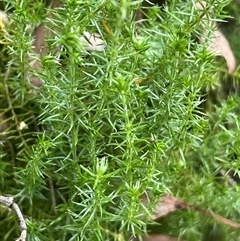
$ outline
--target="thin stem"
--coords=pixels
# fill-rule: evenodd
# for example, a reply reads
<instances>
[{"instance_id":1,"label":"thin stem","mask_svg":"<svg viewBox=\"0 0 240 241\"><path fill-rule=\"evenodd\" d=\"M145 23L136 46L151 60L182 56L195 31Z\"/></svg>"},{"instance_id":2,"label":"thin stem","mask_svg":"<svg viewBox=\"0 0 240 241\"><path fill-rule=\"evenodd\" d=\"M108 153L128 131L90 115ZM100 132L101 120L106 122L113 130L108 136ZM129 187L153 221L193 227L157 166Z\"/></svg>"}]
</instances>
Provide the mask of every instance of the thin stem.
<instances>
[{"instance_id":1,"label":"thin stem","mask_svg":"<svg viewBox=\"0 0 240 241\"><path fill-rule=\"evenodd\" d=\"M30 149L29 148L24 139L21 131L20 130L20 124L17 118L17 116L15 112L11 101L10 94L7 83L7 80L9 76L11 68L11 64L9 64L7 70L3 79L3 83L5 88L7 100L12 114L12 118L14 119L17 130L20 138L23 144L26 149Z\"/></svg>"}]
</instances>

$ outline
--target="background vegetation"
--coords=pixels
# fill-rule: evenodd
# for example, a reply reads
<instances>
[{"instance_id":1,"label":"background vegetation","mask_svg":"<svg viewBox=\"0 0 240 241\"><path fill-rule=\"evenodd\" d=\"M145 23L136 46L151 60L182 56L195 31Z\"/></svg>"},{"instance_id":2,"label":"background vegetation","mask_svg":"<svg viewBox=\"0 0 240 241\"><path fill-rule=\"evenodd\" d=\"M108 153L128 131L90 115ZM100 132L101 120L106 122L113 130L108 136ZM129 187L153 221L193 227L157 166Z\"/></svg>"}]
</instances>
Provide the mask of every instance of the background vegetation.
<instances>
[{"instance_id":1,"label":"background vegetation","mask_svg":"<svg viewBox=\"0 0 240 241\"><path fill-rule=\"evenodd\" d=\"M9 15L10 23L5 30L1 23L1 34L0 131L0 195L14 197L26 219L28 230L28 240L54 241L59 240L131 240L148 232L160 233L186 240L240 240L239 231L194 211L182 209L170 214L153 224L149 219L150 212L160 195L170 194L196 206L235 221L240 221L239 181L240 151L239 84L239 67L230 75L227 71L225 60L209 52L207 43L203 44L199 41L204 32L203 21L211 28L211 19L228 21L218 24L232 46L236 59L239 64L239 24L240 18L239 1L209 1L205 12L197 10L193 1L170 1L161 6L142 5L143 15L142 24L137 24L136 16L142 1L86 1L68 0L63 7L51 11L43 1L18 0L12 1L5 0L0 4ZM18 219L6 208L0 205L0 240L12 240L19 236ZM37 56L32 49L34 28L41 23L46 24L55 33L47 38L48 52L46 56ZM79 38L85 31L99 33L106 46L104 51L87 53ZM39 89L29 82L32 71L45 83ZM150 206L146 208L139 198L150 193ZM30 63L39 57L41 69L33 70Z\"/></svg>"}]
</instances>

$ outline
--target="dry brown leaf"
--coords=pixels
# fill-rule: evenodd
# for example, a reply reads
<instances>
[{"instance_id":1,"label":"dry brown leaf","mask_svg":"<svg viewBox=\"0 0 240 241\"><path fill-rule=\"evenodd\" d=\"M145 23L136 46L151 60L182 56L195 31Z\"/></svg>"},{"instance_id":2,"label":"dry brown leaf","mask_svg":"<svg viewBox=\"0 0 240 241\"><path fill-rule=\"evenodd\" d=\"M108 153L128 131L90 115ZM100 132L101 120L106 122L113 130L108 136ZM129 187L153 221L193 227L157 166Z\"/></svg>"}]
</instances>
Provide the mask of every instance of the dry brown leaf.
<instances>
[{"instance_id":1,"label":"dry brown leaf","mask_svg":"<svg viewBox=\"0 0 240 241\"><path fill-rule=\"evenodd\" d=\"M102 52L104 50L105 46L104 42L101 38L100 34L96 33L94 33L92 34L86 31L84 31L82 37L80 37L80 41L81 41L84 47L87 51L97 51Z\"/></svg>"},{"instance_id":2,"label":"dry brown leaf","mask_svg":"<svg viewBox=\"0 0 240 241\"><path fill-rule=\"evenodd\" d=\"M33 45L33 49L36 54L45 56L47 53L46 45L45 40L45 36L49 36L53 35L52 33L46 25L41 24L41 25L38 26L34 32L35 41L34 41ZM31 76L30 77L30 81L34 86L38 87L42 86L43 83L37 76L33 75ZM35 70L39 69L40 65L40 61L37 59L33 61L30 60L33 58L29 57L29 61L32 62L31 65L34 70ZM53 9L61 6L63 4L57 0L53 0L51 5L51 9Z\"/></svg>"},{"instance_id":3,"label":"dry brown leaf","mask_svg":"<svg viewBox=\"0 0 240 241\"><path fill-rule=\"evenodd\" d=\"M235 58L228 41L221 31L219 31L216 27L216 23L212 21L212 22L207 23L209 24L211 28L216 28L216 30L214 30L211 34L203 24L204 31L203 32L203 36L200 40L201 43L206 43L207 36L211 39L212 43L210 43L209 48L210 52L215 52L216 54L221 56L224 57L227 63L228 68L228 72L231 73L233 72L236 66L236 63ZM195 5L197 9L202 10L207 7L207 5L205 1L201 1L203 2L197 2ZM206 17L203 17L204 20L206 20ZM206 21L204 21L205 23L206 25Z\"/></svg>"},{"instance_id":4,"label":"dry brown leaf","mask_svg":"<svg viewBox=\"0 0 240 241\"><path fill-rule=\"evenodd\" d=\"M220 55L224 57L227 63L228 68L228 72L231 73L233 72L236 66L236 61L228 41L225 37L219 30L215 30L212 37L213 41L209 48L210 51L215 52Z\"/></svg>"},{"instance_id":5,"label":"dry brown leaf","mask_svg":"<svg viewBox=\"0 0 240 241\"><path fill-rule=\"evenodd\" d=\"M3 25L6 26L8 25L9 21L7 14L3 11L0 10L0 20Z\"/></svg>"},{"instance_id":6,"label":"dry brown leaf","mask_svg":"<svg viewBox=\"0 0 240 241\"><path fill-rule=\"evenodd\" d=\"M164 216L168 215L168 214L177 210L187 208L188 206L189 205L180 200L172 196L166 195L161 197L160 196L158 204L154 206L153 213L151 216L151 220L155 220ZM146 196L147 195L143 195L141 198L142 202L146 205L148 205L149 201Z\"/></svg>"},{"instance_id":7,"label":"dry brown leaf","mask_svg":"<svg viewBox=\"0 0 240 241\"><path fill-rule=\"evenodd\" d=\"M35 40L33 44L33 49L35 53L39 56L45 56L47 53L47 47L45 42L45 38L46 36L54 38L54 35L52 30L51 32L52 27L49 26L50 22L49 20L49 24L43 24L38 26L34 32ZM79 39L82 43L86 51L103 51L105 47L104 42L100 37L99 33L94 33L92 34L86 31L85 30L82 37L79 37ZM43 82L35 75L33 73L30 77L30 81L34 86L38 87L42 86ZM37 59L33 60L32 57L29 57L29 61L31 62L31 66L33 70L38 70L40 67L40 63L39 59ZM57 8L63 5L60 1L56 0L53 0L50 8L53 9ZM62 46L59 46L55 48L55 52L58 52L61 47ZM54 17L51 15L47 17L49 18Z\"/></svg>"},{"instance_id":8,"label":"dry brown leaf","mask_svg":"<svg viewBox=\"0 0 240 241\"><path fill-rule=\"evenodd\" d=\"M152 234L154 235L149 235L142 238L143 241L184 241L177 238L171 237L166 235L156 234ZM134 241L139 241L139 239L135 239Z\"/></svg>"},{"instance_id":9,"label":"dry brown leaf","mask_svg":"<svg viewBox=\"0 0 240 241\"><path fill-rule=\"evenodd\" d=\"M151 217L152 220L155 220L163 216L165 216L169 213L173 212L177 210L187 208L188 206L187 204L180 200L174 197L170 196L167 195L167 196L160 197L159 202L154 208L154 213Z\"/></svg>"}]
</instances>

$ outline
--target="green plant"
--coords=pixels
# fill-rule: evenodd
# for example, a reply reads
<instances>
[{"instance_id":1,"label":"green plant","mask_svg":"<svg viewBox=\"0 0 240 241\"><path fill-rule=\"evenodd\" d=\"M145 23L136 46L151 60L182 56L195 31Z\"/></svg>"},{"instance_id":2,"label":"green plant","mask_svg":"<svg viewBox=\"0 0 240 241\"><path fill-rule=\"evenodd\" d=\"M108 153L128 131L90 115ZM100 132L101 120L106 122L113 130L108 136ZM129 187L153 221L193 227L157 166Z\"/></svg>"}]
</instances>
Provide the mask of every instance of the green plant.
<instances>
[{"instance_id":1,"label":"green plant","mask_svg":"<svg viewBox=\"0 0 240 241\"><path fill-rule=\"evenodd\" d=\"M1 66L3 81L0 86L1 106L0 112L7 127L2 136L2 149L0 162L1 194L14 196L26 219L28 228L28 240L129 240L146 233L151 208L146 208L140 199L142 194L151 193L151 201L152 207L161 194L169 193L188 202L236 220L239 202L237 198L238 186L230 187L224 183L227 175L216 177L221 169L237 171L239 166L229 153L224 154L222 160L210 156L222 155L221 147L231 142L237 147L238 136L231 133L238 131L239 118L230 114L221 119L225 109L231 114L227 101L215 114L219 120L215 126L211 124L211 120L204 112L201 105L205 97L203 93L211 84L216 82L218 70L213 54L209 53L207 44L200 44L198 40L202 34L202 22L221 17L222 9L230 1L209 1L210 8L200 12L192 2L173 1L166 4L164 11L155 6L146 8L144 24L139 28L135 20L135 16L140 7L141 1L80 1L72 0L66 1L64 6L50 11L53 17L45 19L44 3L27 0L6 1L4 6L9 9L12 21L8 28L9 35L3 37L10 43L3 46L2 54L7 58L7 63L2 62ZM175 213L163 220L161 228L168 222L172 225L162 232L191 240L199 240L204 237L203 225L212 222L195 213L188 211ZM32 48L33 34L27 30L29 25L35 25L42 21L55 33L46 40L48 51L47 56L34 56ZM99 33L106 46L104 51L87 53L79 39L84 31ZM8 240L18 236L18 220L9 220L5 210L0 210L2 218L0 222L5 228L0 231L1 240ZM44 83L42 87L38 89L29 84L29 74L32 70ZM225 118L232 118L235 129L229 130L226 135L222 123ZM37 58L41 62L41 69L33 71L29 62ZM222 225L221 229L226 237L231 229ZM236 240L238 236L236 232L231 232L232 238ZM237 151L231 154L238 155ZM222 166L223 160L226 166Z\"/></svg>"}]
</instances>

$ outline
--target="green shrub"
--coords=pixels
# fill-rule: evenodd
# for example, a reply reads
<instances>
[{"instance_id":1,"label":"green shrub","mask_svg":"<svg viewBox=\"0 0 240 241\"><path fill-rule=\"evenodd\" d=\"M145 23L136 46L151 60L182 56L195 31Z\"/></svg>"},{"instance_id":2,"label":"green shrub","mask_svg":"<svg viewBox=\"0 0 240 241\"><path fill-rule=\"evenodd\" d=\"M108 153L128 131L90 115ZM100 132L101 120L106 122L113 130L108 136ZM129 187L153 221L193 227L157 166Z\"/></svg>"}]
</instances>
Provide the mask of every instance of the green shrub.
<instances>
[{"instance_id":1,"label":"green shrub","mask_svg":"<svg viewBox=\"0 0 240 241\"><path fill-rule=\"evenodd\" d=\"M202 11L197 10L191 1L171 1L162 9L155 6L144 7L145 17L141 28L136 22L136 13L142 1L66 1L64 8L51 10L53 17L45 19L48 14L44 9L45 5L40 1L21 0L11 1L5 0L5 8L9 10L12 21L8 27L9 35L4 37L9 43L2 47L1 71L3 80L0 84L1 112L8 127L2 135L0 170L0 194L14 196L26 219L28 227L28 240L131 240L133 236L142 235L146 232L150 210L143 207L139 197L145 193L153 193L151 203L155 203L159 195L167 193L200 207L237 221L239 204L238 197L238 185L228 186L228 171L238 172L239 138L238 95L234 96L223 102L214 113L207 114L202 107L206 96L205 90L218 81L219 71L213 55L209 53L207 44L200 44L198 40L203 34L203 20L222 19L222 9L230 1L209 1L209 9ZM220 230L223 240L239 240L238 233L226 226L213 223L213 221L191 211L181 211L164 218L156 228L162 233L190 240L207 240L209 224L211 230ZM55 34L47 39L48 52L47 56L35 56L32 49L33 38L31 29L42 22L47 23ZM1 214L0 229L1 240L11 240L18 236L18 221L4 209L0 209ZM79 39L84 31L99 33L106 46L104 51L87 53ZM37 88L29 83L31 70L44 82L43 87ZM30 61L35 58L40 58L41 68L37 70L31 69ZM221 175L221 170L225 170L225 174ZM147 218L141 218L144 212ZM26 124L25 128L19 127Z\"/></svg>"}]
</instances>

